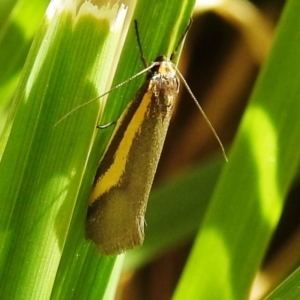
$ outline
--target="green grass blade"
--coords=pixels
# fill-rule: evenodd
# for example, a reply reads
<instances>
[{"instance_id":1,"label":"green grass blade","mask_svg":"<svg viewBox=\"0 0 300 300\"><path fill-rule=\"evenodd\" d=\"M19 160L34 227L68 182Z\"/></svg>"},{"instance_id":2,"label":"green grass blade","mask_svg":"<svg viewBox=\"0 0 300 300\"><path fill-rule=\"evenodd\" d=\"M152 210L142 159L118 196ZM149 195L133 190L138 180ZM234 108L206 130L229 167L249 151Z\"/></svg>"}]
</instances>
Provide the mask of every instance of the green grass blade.
<instances>
[{"instance_id":1,"label":"green grass blade","mask_svg":"<svg viewBox=\"0 0 300 300\"><path fill-rule=\"evenodd\" d=\"M63 298L67 295L76 298L79 294L81 298L97 298L102 296L106 292L104 288L108 282L115 258L100 258L92 242L87 250L87 245L83 239L82 226L82 221L85 217L87 200L91 189L91 183L94 177L100 159L112 132L113 127L106 129L97 131L96 139L88 162L79 197L78 205L75 209L74 216L70 228L60 267L58 272L54 290L52 297L55 299L59 298ZM157 56L164 54L170 54L168 49L173 49L187 26L194 5L194 1L180 2L175 3L171 1L159 2L139 1L132 18L126 40L112 86L122 82L143 69L143 65L141 61L134 28L133 19L138 21L142 44L146 57L149 62L153 61ZM131 100L144 80L146 75L129 83L124 87L111 93L108 98L101 124L106 124L118 118L121 114L125 107ZM72 282L72 277L69 277L69 270L72 270L76 280ZM103 262L106 263L106 270L101 271L104 266ZM161 15L156 13L161 11ZM103 272L107 272L104 276Z\"/></svg>"},{"instance_id":2,"label":"green grass blade","mask_svg":"<svg viewBox=\"0 0 300 300\"><path fill-rule=\"evenodd\" d=\"M287 192L292 182L299 164L300 136L300 122L299 118L300 108L299 93L300 71L300 41L298 37L300 3L296 0L290 0L287 4L278 28L277 36L269 57L258 79L251 101L242 121L240 129L230 154L229 161L223 172L186 267L174 297L176 299L247 299L253 279L261 263L271 237L275 229L282 210Z\"/></svg>"},{"instance_id":3,"label":"green grass blade","mask_svg":"<svg viewBox=\"0 0 300 300\"><path fill-rule=\"evenodd\" d=\"M63 251L67 234L85 169L87 157L93 140L99 112L99 103L95 102L86 109L77 113L73 119L69 119L54 127L55 122L73 108L88 99L98 96L100 92L106 89L111 74L106 70L111 70L120 35L121 23L111 32L110 25L117 18L118 8L110 9L105 7L101 12L87 2L76 17L76 7L71 1L56 7L50 6L47 11L47 16L32 46L24 69L22 78L14 99L13 108L6 126L3 145L3 153L0 165L1 215L1 259L0 270L1 296L5 299L28 299L49 299ZM84 240L84 224L82 218L79 229Z\"/></svg>"},{"instance_id":4,"label":"green grass blade","mask_svg":"<svg viewBox=\"0 0 300 300\"><path fill-rule=\"evenodd\" d=\"M49 1L47 0L35 0L31 1L27 0L21 0L13 3L15 1L5 2L0 4L0 17L2 24L0 24L0 70L0 109L5 108L11 98L16 86L27 55L34 35L42 19L44 13ZM0 128L2 132L2 125Z\"/></svg>"}]
</instances>

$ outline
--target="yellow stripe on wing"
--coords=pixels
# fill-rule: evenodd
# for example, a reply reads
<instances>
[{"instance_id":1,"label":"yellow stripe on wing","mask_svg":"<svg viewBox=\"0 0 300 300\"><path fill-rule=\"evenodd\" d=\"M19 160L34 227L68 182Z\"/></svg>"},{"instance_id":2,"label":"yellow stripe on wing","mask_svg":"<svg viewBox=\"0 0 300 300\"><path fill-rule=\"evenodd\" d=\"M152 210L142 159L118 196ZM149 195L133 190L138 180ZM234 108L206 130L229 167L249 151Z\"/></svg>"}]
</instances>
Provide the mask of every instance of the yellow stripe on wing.
<instances>
[{"instance_id":1,"label":"yellow stripe on wing","mask_svg":"<svg viewBox=\"0 0 300 300\"><path fill-rule=\"evenodd\" d=\"M136 112L131 120L115 154L113 162L109 168L97 181L93 189L90 199L89 204L91 204L95 201L100 198L101 195L108 191L119 183L121 177L125 171L126 162L130 152L132 144L142 124L147 116L153 93L150 89L144 95L142 100ZM122 122L123 117L121 117L120 122ZM116 130L120 127L117 125ZM117 132L115 130L114 134Z\"/></svg>"}]
</instances>

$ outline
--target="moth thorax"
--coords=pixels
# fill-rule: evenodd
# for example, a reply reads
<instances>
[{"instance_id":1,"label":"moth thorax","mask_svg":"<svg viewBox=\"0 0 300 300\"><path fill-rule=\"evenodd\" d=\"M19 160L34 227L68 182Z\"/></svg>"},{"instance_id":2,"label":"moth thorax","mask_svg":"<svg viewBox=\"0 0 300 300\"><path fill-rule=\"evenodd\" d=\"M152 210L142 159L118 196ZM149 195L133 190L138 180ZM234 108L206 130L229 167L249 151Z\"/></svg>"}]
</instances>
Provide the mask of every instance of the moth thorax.
<instances>
[{"instance_id":1,"label":"moth thorax","mask_svg":"<svg viewBox=\"0 0 300 300\"><path fill-rule=\"evenodd\" d=\"M165 76L171 77L176 76L176 72L171 61L162 61L160 64L158 71L159 74Z\"/></svg>"}]
</instances>

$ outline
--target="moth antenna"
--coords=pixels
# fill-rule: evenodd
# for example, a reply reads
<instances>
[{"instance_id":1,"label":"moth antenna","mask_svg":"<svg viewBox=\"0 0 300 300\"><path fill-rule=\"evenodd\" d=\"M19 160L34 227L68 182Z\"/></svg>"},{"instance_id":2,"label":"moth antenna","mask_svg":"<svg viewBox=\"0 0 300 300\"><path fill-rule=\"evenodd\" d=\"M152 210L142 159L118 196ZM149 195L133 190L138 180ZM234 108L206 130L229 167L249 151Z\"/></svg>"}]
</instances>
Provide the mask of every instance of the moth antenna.
<instances>
[{"instance_id":1,"label":"moth antenna","mask_svg":"<svg viewBox=\"0 0 300 300\"><path fill-rule=\"evenodd\" d=\"M173 66L180 78L184 84L188 92L194 101L200 112L209 126L215 137L220 146L224 157L226 161L227 163L228 161L228 160L225 149L218 135L213 126L209 120L207 116L202 108L198 102L196 98L188 85L186 81L181 73L175 65L173 65Z\"/></svg>"},{"instance_id":2,"label":"moth antenna","mask_svg":"<svg viewBox=\"0 0 300 300\"><path fill-rule=\"evenodd\" d=\"M103 97L113 91L121 87L127 83L138 77L147 72L156 65L159 63L157 62L153 62L151 65L139 72L125 81L117 85L108 91L103 94L84 103L76 107L70 111L63 117L57 121L56 122L54 125L55 128L59 123L60 123L67 118L76 111L81 108L86 106Z\"/></svg>"},{"instance_id":3,"label":"moth antenna","mask_svg":"<svg viewBox=\"0 0 300 300\"><path fill-rule=\"evenodd\" d=\"M189 23L184 32L173 51L170 57L171 62L172 61L179 48L186 36L192 25L192 19L190 19Z\"/></svg>"},{"instance_id":4,"label":"moth antenna","mask_svg":"<svg viewBox=\"0 0 300 300\"><path fill-rule=\"evenodd\" d=\"M136 19L134 21L136 34L138 46L139 47L140 55L142 61L145 67L146 69L148 65L148 64L144 55L143 50L141 44L140 36L138 27L138 23Z\"/></svg>"}]
</instances>

